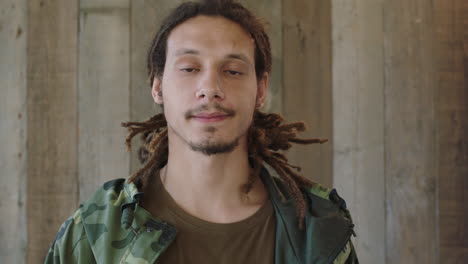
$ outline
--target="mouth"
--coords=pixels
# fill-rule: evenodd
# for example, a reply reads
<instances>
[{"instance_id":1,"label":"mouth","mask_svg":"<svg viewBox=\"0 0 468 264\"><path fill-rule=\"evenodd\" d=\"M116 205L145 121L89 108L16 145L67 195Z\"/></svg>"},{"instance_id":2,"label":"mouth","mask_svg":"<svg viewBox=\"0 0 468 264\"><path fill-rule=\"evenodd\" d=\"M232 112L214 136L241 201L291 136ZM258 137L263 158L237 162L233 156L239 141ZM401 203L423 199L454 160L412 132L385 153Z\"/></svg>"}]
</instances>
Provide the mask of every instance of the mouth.
<instances>
[{"instance_id":1,"label":"mouth","mask_svg":"<svg viewBox=\"0 0 468 264\"><path fill-rule=\"evenodd\" d=\"M211 113L205 112L201 112L203 113L198 113L194 115L192 115L192 119L199 121L199 122L208 123L220 122L230 117L231 117L231 115L226 113L216 112Z\"/></svg>"}]
</instances>

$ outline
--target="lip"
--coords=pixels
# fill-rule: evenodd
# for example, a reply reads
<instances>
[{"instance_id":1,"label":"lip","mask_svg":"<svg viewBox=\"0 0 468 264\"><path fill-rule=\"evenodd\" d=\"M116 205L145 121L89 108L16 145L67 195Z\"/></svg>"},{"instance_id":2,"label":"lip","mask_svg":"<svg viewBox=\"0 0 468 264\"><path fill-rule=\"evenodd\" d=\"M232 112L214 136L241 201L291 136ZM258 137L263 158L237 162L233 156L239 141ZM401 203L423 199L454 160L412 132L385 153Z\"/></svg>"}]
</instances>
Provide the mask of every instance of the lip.
<instances>
[{"instance_id":1,"label":"lip","mask_svg":"<svg viewBox=\"0 0 468 264\"><path fill-rule=\"evenodd\" d=\"M213 113L199 113L195 115L192 116L192 118L198 121L206 123L219 122L224 120L231 116L225 113L215 112Z\"/></svg>"}]
</instances>

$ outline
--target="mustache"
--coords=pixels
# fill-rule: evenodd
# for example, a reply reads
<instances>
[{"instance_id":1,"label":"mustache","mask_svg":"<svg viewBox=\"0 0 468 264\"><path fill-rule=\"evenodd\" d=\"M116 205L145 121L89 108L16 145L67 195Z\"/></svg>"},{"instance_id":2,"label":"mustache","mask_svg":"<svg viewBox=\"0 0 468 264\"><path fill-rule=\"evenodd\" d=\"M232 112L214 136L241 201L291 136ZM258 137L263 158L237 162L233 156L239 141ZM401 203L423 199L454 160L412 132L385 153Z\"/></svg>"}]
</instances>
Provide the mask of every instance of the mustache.
<instances>
[{"instance_id":1,"label":"mustache","mask_svg":"<svg viewBox=\"0 0 468 264\"><path fill-rule=\"evenodd\" d=\"M220 112L225 114L229 116L233 116L237 113L234 110L224 107L219 104L216 103L211 105L207 104L201 105L193 109L186 111L184 115L186 119L188 119L201 112L213 111L214 109L216 112Z\"/></svg>"}]
</instances>

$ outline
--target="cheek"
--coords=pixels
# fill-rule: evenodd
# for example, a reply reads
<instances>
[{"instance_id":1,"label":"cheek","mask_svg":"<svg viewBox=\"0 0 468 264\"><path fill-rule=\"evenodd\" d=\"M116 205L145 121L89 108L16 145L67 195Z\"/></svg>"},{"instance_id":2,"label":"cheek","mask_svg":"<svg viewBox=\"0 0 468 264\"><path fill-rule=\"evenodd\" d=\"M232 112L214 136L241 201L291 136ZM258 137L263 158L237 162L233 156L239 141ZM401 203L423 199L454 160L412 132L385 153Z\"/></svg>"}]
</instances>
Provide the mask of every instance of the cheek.
<instances>
[{"instance_id":1,"label":"cheek","mask_svg":"<svg viewBox=\"0 0 468 264\"><path fill-rule=\"evenodd\" d=\"M255 94L250 94L243 96L239 97L240 99L239 103L237 105L237 109L240 115L242 115L244 119L248 119L252 117L255 109L256 103Z\"/></svg>"},{"instance_id":2,"label":"cheek","mask_svg":"<svg viewBox=\"0 0 468 264\"><path fill-rule=\"evenodd\" d=\"M183 118L185 109L183 107L182 98L176 94L178 92L171 89L173 87L165 87L163 91L163 95L164 113L167 121L169 125L174 125L178 122L181 122L177 120L177 119L181 117Z\"/></svg>"},{"instance_id":3,"label":"cheek","mask_svg":"<svg viewBox=\"0 0 468 264\"><path fill-rule=\"evenodd\" d=\"M163 78L162 87L164 104L169 108L181 109L185 102L188 96L187 86L183 83L174 78L168 74L164 80Z\"/></svg>"},{"instance_id":4,"label":"cheek","mask_svg":"<svg viewBox=\"0 0 468 264\"><path fill-rule=\"evenodd\" d=\"M257 92L256 91L256 85L255 87L251 87L248 89L244 90L242 94L236 96L238 97L240 101L240 106L241 104L243 108L247 108L251 111L254 107L255 108Z\"/></svg>"}]
</instances>

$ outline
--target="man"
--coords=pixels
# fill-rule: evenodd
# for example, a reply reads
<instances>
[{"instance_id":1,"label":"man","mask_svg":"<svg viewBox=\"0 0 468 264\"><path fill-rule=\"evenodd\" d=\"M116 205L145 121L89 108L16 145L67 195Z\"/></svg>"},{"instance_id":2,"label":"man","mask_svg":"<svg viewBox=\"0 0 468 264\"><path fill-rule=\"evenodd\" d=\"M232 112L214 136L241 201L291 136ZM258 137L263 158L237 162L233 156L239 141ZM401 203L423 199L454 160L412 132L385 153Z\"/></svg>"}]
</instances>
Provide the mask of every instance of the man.
<instances>
[{"instance_id":1,"label":"man","mask_svg":"<svg viewBox=\"0 0 468 264\"><path fill-rule=\"evenodd\" d=\"M295 132L304 130L304 123L285 124L280 115L263 113L258 110L265 102L271 65L271 54L269 40L262 25L247 9L234 1L206 1L201 3L183 3L168 16L155 37L147 59L154 101L163 106L163 112L142 123L132 122L122 124L130 129L127 146L135 135L142 133L146 143L140 154L145 166L126 181L122 179L108 182L98 191L62 226L47 256L46 263L324 263L358 263L350 238L353 233L353 224L344 202L333 190L326 189L295 172L296 167L289 165L285 156L277 151L290 149L292 143L306 144L324 141L298 139ZM268 164L279 176L272 176L263 165Z\"/></svg>"}]
</instances>

